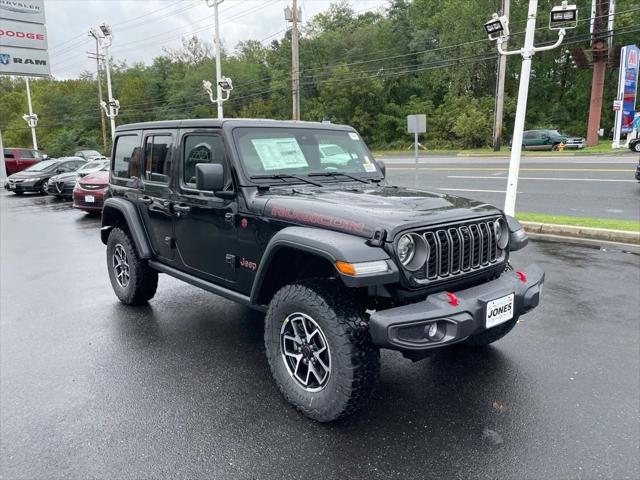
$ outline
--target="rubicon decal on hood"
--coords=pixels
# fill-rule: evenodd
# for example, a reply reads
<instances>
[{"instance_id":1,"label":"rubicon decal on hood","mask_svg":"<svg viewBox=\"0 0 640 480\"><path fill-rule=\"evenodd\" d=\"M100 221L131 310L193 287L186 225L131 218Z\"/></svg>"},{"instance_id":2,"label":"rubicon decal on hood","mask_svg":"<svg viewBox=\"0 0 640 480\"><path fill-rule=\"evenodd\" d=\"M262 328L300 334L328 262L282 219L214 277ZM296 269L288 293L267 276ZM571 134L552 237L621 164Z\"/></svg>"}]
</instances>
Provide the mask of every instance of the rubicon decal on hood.
<instances>
[{"instance_id":1,"label":"rubicon decal on hood","mask_svg":"<svg viewBox=\"0 0 640 480\"><path fill-rule=\"evenodd\" d=\"M273 206L270 212L272 216L288 220L299 221L305 223L354 232L362 233L365 229L365 224L363 223L333 216L315 213L309 213L288 208Z\"/></svg>"}]
</instances>

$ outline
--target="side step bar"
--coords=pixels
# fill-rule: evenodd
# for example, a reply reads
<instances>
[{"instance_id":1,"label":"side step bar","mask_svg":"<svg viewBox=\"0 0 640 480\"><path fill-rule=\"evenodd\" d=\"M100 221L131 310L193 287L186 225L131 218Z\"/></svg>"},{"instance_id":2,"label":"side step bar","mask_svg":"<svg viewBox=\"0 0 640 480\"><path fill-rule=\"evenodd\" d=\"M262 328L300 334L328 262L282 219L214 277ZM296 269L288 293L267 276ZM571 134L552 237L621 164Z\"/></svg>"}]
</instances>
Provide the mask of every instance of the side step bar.
<instances>
[{"instance_id":1,"label":"side step bar","mask_svg":"<svg viewBox=\"0 0 640 480\"><path fill-rule=\"evenodd\" d=\"M192 285L236 302L251 308L265 313L267 309L265 305L256 305L251 303L250 297L240 293L215 284L208 281L176 269L159 262L152 260L148 261L149 266L159 272L167 274Z\"/></svg>"}]
</instances>

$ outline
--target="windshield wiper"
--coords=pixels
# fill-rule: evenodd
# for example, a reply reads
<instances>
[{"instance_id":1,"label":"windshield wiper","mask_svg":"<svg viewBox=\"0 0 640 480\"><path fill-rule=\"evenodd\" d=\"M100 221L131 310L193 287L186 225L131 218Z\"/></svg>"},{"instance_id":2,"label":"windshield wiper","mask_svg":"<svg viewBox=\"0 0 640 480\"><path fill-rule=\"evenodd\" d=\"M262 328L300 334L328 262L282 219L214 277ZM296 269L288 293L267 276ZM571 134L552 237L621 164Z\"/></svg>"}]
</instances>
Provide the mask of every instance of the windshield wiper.
<instances>
[{"instance_id":1,"label":"windshield wiper","mask_svg":"<svg viewBox=\"0 0 640 480\"><path fill-rule=\"evenodd\" d=\"M283 180L287 178L292 178L316 186L322 187L323 184L305 178L297 175L291 174L269 174L265 175L254 175L250 176L250 179L281 179Z\"/></svg>"},{"instance_id":2,"label":"windshield wiper","mask_svg":"<svg viewBox=\"0 0 640 480\"><path fill-rule=\"evenodd\" d=\"M317 176L334 177L340 175L362 183L368 184L370 183L369 181L349 174L341 172L313 172L308 174L308 176Z\"/></svg>"}]
</instances>

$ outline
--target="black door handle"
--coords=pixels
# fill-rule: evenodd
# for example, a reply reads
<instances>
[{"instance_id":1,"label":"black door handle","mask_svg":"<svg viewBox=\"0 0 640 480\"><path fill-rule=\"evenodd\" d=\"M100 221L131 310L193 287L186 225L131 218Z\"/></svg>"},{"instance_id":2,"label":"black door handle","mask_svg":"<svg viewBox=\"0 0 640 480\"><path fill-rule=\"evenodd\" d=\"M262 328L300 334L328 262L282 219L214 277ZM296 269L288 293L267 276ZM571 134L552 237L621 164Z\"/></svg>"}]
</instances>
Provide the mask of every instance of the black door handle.
<instances>
[{"instance_id":1,"label":"black door handle","mask_svg":"<svg viewBox=\"0 0 640 480\"><path fill-rule=\"evenodd\" d=\"M147 196L143 196L141 199L142 202L147 205L151 205L153 203L153 199L152 198Z\"/></svg>"},{"instance_id":2,"label":"black door handle","mask_svg":"<svg viewBox=\"0 0 640 480\"><path fill-rule=\"evenodd\" d=\"M177 204L173 206L174 211L175 211L179 214L186 214L190 212L191 211L191 207L184 205Z\"/></svg>"}]
</instances>

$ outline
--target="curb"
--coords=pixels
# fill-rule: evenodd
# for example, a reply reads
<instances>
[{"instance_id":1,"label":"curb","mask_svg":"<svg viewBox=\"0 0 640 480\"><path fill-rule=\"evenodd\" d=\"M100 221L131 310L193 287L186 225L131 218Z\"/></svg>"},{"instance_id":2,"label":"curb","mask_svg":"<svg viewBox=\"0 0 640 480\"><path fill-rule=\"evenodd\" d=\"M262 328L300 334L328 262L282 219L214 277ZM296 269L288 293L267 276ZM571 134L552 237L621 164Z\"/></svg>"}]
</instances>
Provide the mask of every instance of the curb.
<instances>
[{"instance_id":1,"label":"curb","mask_svg":"<svg viewBox=\"0 0 640 480\"><path fill-rule=\"evenodd\" d=\"M640 232L634 232L618 230L584 227L565 225L548 224L533 222L521 221L520 223L524 226L527 233L547 235L552 235L558 237L563 237L596 240L636 245L640 245Z\"/></svg>"}]
</instances>

